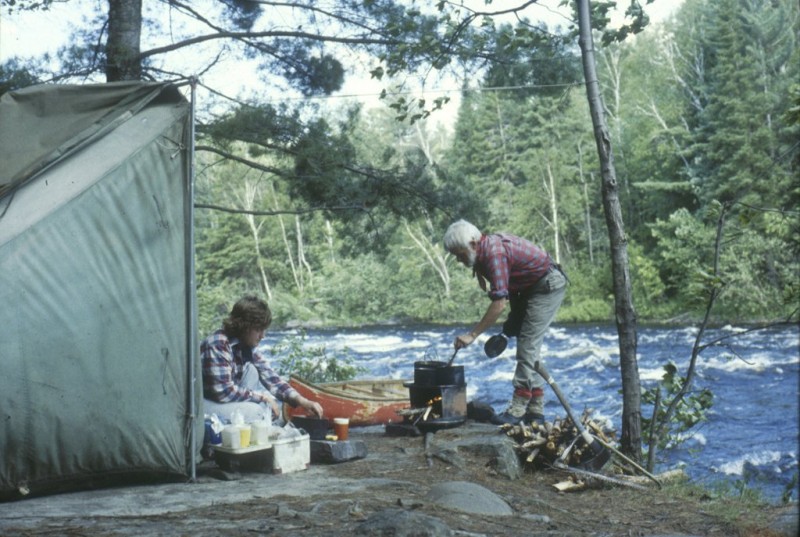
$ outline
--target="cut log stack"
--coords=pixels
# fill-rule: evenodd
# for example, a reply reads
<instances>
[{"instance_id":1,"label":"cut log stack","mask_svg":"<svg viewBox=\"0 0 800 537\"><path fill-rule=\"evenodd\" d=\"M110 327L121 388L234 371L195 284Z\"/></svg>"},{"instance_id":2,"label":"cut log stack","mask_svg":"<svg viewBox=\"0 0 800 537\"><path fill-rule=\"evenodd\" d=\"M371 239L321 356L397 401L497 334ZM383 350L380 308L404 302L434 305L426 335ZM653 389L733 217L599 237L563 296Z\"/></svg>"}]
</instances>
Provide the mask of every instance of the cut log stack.
<instances>
[{"instance_id":1,"label":"cut log stack","mask_svg":"<svg viewBox=\"0 0 800 537\"><path fill-rule=\"evenodd\" d=\"M499 426L510 437L516 442L516 448L525 464L534 468L538 468L558 462L572 466L577 465L584 461L586 457L591 457L591 453L585 453L588 447L570 418L557 418L552 422L546 422L542 425L537 423ZM604 431L600 425L590 419L589 412L584 412L581 422L586 430L591 431L594 436L601 438L606 442L610 442L614 435L612 431Z\"/></svg>"}]
</instances>

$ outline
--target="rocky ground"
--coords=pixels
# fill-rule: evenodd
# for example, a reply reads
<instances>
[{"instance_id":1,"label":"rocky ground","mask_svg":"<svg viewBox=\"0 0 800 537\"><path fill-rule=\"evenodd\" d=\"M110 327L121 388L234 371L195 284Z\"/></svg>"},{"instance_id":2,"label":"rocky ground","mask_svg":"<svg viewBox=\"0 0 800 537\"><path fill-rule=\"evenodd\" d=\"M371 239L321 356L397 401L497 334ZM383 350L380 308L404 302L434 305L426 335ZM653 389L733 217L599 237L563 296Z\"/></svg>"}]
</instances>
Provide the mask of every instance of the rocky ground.
<instances>
[{"instance_id":1,"label":"rocky ground","mask_svg":"<svg viewBox=\"0 0 800 537\"><path fill-rule=\"evenodd\" d=\"M351 437L367 444L368 457L337 464L314 464L307 470L287 475L223 472L211 462L202 463L196 483L139 486L73 493L0 504L0 534L8 536L93 535L122 536L161 535L243 536L258 535L345 537L354 535L413 536L595 535L602 536L797 536L797 506L768 508L727 521L706 509L707 496L679 499L668 487L639 489L599 482L582 491L561 493L552 486L569 476L558 470L527 471L516 466L505 437L494 427L470 422L465 426L437 432L426 440L422 437L391 437L374 428L351 431Z\"/></svg>"}]
</instances>

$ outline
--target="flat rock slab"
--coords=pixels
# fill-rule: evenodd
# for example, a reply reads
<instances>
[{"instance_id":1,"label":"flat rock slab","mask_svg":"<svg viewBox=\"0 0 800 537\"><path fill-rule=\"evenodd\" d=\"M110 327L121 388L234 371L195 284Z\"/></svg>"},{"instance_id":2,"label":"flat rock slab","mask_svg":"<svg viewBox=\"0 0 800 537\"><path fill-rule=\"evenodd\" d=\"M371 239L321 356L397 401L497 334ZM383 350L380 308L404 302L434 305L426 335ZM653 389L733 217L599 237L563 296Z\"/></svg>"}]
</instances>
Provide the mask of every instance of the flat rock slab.
<instances>
[{"instance_id":1,"label":"flat rock slab","mask_svg":"<svg viewBox=\"0 0 800 537\"><path fill-rule=\"evenodd\" d=\"M441 506L466 513L497 516L508 516L513 514L513 510L507 503L494 493L486 488L471 482L458 481L454 482L447 482L435 485L430 490L426 496L426 500Z\"/></svg>"},{"instance_id":2,"label":"flat rock slab","mask_svg":"<svg viewBox=\"0 0 800 537\"><path fill-rule=\"evenodd\" d=\"M366 445L363 440L329 441L325 440L312 440L310 443L310 459L312 463L338 463L352 460L365 458L368 454Z\"/></svg>"}]
</instances>

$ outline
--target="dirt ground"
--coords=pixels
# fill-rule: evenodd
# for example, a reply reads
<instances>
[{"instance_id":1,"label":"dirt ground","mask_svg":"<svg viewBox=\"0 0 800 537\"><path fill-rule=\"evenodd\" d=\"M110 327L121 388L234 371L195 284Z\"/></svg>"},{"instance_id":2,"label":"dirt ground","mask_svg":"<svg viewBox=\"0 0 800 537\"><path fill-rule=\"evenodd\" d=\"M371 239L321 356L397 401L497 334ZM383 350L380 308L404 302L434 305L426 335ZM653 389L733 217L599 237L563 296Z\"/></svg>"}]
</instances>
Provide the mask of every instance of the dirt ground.
<instances>
[{"instance_id":1,"label":"dirt ground","mask_svg":"<svg viewBox=\"0 0 800 537\"><path fill-rule=\"evenodd\" d=\"M19 536L148 535L242 536L249 535L311 536L341 537L357 535L360 526L369 516L387 509L410 510L435 517L446 523L456 536L543 535L651 536L748 536L775 537L787 535L786 531L770 529L770 525L787 509L776 507L762 510L756 517L747 512L734 521L725 521L706 510L707 496L679 499L666 486L662 491L650 486L644 491L605 483L579 492L560 493L551 486L567 477L557 469L527 472L519 479L512 480L497 473L485 456L459 450L456 461L440 457L426 458L423 437L390 437L383 434L359 434L351 435L366 442L369 454L366 458L333 465L325 465L322 469L293 474L293 479L316 480L305 494L284 494L274 490L268 495L231 503L222 495L209 506L156 514L105 515L44 517L36 524L21 525L5 524L0 533ZM510 516L477 515L446 509L426 501L425 496L433 484L451 481L467 481L481 485L494 492L512 507L514 514ZM434 444L444 445L461 437L465 431L457 428L435 433ZM220 478L212 463L207 462L200 466L207 479ZM363 482L364 488L336 488L339 482ZM796 503L789 514L796 517ZM26 508L23 501L17 503L20 509ZM276 478L274 482L279 488L282 482Z\"/></svg>"},{"instance_id":2,"label":"dirt ground","mask_svg":"<svg viewBox=\"0 0 800 537\"><path fill-rule=\"evenodd\" d=\"M580 492L560 493L552 485L570 477L567 473L556 470L526 472L521 479L511 480L496 473L485 458L465 456L466 464L461 470L434 456L432 466L428 465L421 438L384 438L379 442L370 443L370 451L375 456L359 462L343 464L337 468L344 476L359 478L381 476L398 480L396 487L388 487L369 497L343 498L336 502L319 505L319 510L328 514L322 520L338 520L335 524L324 528L305 526L310 535L350 536L366 514L398 506L409 507L441 519L454 531L480 535L590 535L617 536L684 535L732 537L737 536L776 536L785 534L767 527L782 509L776 507L773 512L764 512L762 520L740 520L730 523L717 519L703 509L704 497L698 497L694 503L676 499L667 490L648 487L646 491L601 483ZM428 504L420 499L432 484L447 481L469 481L483 486L496 493L512 507L517 516L507 517L467 515ZM308 508L308 502L286 499L286 506L300 513ZM458 437L459 430L437 432L437 442L446 442L447 437ZM344 510L349 512L346 522L341 514ZM546 516L549 522L540 521L540 515Z\"/></svg>"}]
</instances>

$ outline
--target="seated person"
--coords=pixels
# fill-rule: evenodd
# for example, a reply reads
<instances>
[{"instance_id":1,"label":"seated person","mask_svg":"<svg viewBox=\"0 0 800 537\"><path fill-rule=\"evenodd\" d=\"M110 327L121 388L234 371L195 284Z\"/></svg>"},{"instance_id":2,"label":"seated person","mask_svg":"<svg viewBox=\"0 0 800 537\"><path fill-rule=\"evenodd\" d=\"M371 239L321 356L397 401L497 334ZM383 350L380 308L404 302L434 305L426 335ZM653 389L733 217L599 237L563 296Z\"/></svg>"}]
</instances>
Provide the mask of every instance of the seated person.
<instances>
[{"instance_id":1,"label":"seated person","mask_svg":"<svg viewBox=\"0 0 800 537\"><path fill-rule=\"evenodd\" d=\"M235 303L230 314L223 322L223 327L207 337L201 344L201 353L204 395L204 412L208 415L215 414L224 422L230 422L232 413L238 409L246 422L261 420L270 411L273 423L280 419L281 413L276 400L288 403L294 407L301 406L321 419L323 412L321 405L302 396L286 382L282 380L268 364L267 360L256 348L272 320L271 313L266 302L255 296L245 296Z\"/></svg>"}]
</instances>

